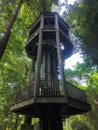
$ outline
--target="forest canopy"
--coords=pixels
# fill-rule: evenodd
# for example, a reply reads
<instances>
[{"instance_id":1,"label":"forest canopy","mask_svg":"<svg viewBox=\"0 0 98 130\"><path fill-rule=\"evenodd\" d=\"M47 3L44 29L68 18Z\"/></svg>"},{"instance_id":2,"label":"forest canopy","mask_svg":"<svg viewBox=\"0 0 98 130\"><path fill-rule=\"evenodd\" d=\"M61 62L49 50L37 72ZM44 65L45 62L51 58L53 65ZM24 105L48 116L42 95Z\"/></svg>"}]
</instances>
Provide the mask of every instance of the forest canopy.
<instances>
[{"instance_id":1,"label":"forest canopy","mask_svg":"<svg viewBox=\"0 0 98 130\"><path fill-rule=\"evenodd\" d=\"M81 43L80 45L82 50L84 60L86 61L84 62L88 64L86 65L93 66L98 66L98 59L97 57L98 53L97 49L98 51L98 37L97 39L98 31L98 1L94 0L95 1L89 0L82 0L84 1L77 2L72 6L69 7L69 13L68 11L69 15L68 22L70 23L72 28L73 28L75 36L77 36L79 39Z\"/></svg>"}]
</instances>

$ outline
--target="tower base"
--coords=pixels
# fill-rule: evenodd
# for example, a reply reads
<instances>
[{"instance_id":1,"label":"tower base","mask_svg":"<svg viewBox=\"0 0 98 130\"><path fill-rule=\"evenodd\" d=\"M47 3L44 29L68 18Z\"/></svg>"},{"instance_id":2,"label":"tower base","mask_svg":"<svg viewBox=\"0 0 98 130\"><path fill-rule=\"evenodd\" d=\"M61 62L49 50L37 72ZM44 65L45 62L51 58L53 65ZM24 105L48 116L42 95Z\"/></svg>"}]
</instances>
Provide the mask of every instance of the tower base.
<instances>
[{"instance_id":1,"label":"tower base","mask_svg":"<svg viewBox=\"0 0 98 130\"><path fill-rule=\"evenodd\" d=\"M60 115L55 115L55 116L48 118L46 117L40 118L39 123L39 128L40 126L39 130L63 130L62 120L62 116Z\"/></svg>"}]
</instances>

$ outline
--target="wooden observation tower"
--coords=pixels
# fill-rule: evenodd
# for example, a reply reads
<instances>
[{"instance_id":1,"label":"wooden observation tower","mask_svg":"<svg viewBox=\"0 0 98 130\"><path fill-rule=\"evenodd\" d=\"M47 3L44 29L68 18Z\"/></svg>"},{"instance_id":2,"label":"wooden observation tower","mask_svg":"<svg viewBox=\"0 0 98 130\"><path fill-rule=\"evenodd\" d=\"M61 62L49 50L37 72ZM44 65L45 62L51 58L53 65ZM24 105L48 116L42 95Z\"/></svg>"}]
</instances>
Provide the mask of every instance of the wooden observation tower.
<instances>
[{"instance_id":1,"label":"wooden observation tower","mask_svg":"<svg viewBox=\"0 0 98 130\"><path fill-rule=\"evenodd\" d=\"M64 70L64 60L71 56L73 49L73 45L69 37L69 27L65 22L57 13L53 12L45 12L47 13L42 13L40 16L31 27L28 37L26 46L25 46L27 54L32 60L32 70L30 80L31 84L27 87L25 87L16 93L15 101L14 102L10 109L14 112L17 113L30 116L33 117L38 117L39 119L39 130L63 130L62 123L62 119L72 115L79 114L90 111L90 106L87 102L85 94L82 90L65 81Z\"/></svg>"}]
</instances>

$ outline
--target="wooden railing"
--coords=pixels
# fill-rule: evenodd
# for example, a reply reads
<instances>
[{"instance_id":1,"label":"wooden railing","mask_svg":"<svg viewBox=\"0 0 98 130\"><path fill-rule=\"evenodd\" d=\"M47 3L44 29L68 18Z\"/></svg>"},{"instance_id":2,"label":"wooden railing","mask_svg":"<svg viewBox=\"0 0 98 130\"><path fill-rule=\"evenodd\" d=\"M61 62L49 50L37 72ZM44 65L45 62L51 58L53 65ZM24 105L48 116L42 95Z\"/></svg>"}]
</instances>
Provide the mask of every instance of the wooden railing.
<instances>
[{"instance_id":1,"label":"wooden railing","mask_svg":"<svg viewBox=\"0 0 98 130\"><path fill-rule=\"evenodd\" d=\"M68 82L66 82L67 89L67 93L68 97L74 98L75 99L80 100L84 102L87 102L85 93L84 92L84 91L79 88Z\"/></svg>"},{"instance_id":2,"label":"wooden railing","mask_svg":"<svg viewBox=\"0 0 98 130\"><path fill-rule=\"evenodd\" d=\"M47 82L44 80L40 80L38 84L38 96L57 96L61 95L59 81L58 80L54 81L55 80L48 80ZM54 83L55 81L55 85Z\"/></svg>"},{"instance_id":3,"label":"wooden railing","mask_svg":"<svg viewBox=\"0 0 98 130\"><path fill-rule=\"evenodd\" d=\"M37 95L35 96L42 97L47 97L45 96L51 97L55 97L62 96L61 91L61 86L62 88L61 84L61 81L57 81L59 82L55 83L55 86L52 80L51 81L49 80L46 84L46 81L44 80L40 80L37 84ZM15 97L14 104L19 103L23 101L27 100L34 97L34 91L35 83L34 83L30 84L31 85L25 87L18 91L17 92ZM74 86L73 84L66 82L66 87L65 85L67 93L67 97L70 97L75 99L80 100L84 102L88 102L86 101L86 97L84 91Z\"/></svg>"},{"instance_id":4,"label":"wooden railing","mask_svg":"<svg viewBox=\"0 0 98 130\"><path fill-rule=\"evenodd\" d=\"M31 84L17 91L15 98L14 103L18 103L26 100L33 97L33 95L34 91L33 93L34 89L33 91L34 83Z\"/></svg>"}]
</instances>

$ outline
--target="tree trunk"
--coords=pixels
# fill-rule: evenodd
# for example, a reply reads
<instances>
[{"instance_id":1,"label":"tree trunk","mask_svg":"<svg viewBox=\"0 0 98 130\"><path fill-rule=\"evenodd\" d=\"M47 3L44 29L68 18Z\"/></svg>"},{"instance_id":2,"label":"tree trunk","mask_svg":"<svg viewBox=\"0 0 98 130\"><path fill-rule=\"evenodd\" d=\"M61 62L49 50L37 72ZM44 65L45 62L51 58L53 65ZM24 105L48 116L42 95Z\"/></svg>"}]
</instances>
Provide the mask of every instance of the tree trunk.
<instances>
[{"instance_id":1,"label":"tree trunk","mask_svg":"<svg viewBox=\"0 0 98 130\"><path fill-rule=\"evenodd\" d=\"M15 12L11 18L7 26L6 31L3 36L0 40L0 61L2 57L6 48L9 38L11 34L11 30L13 26L17 16L22 5L23 1L24 0L20 0L16 8Z\"/></svg>"}]
</instances>

